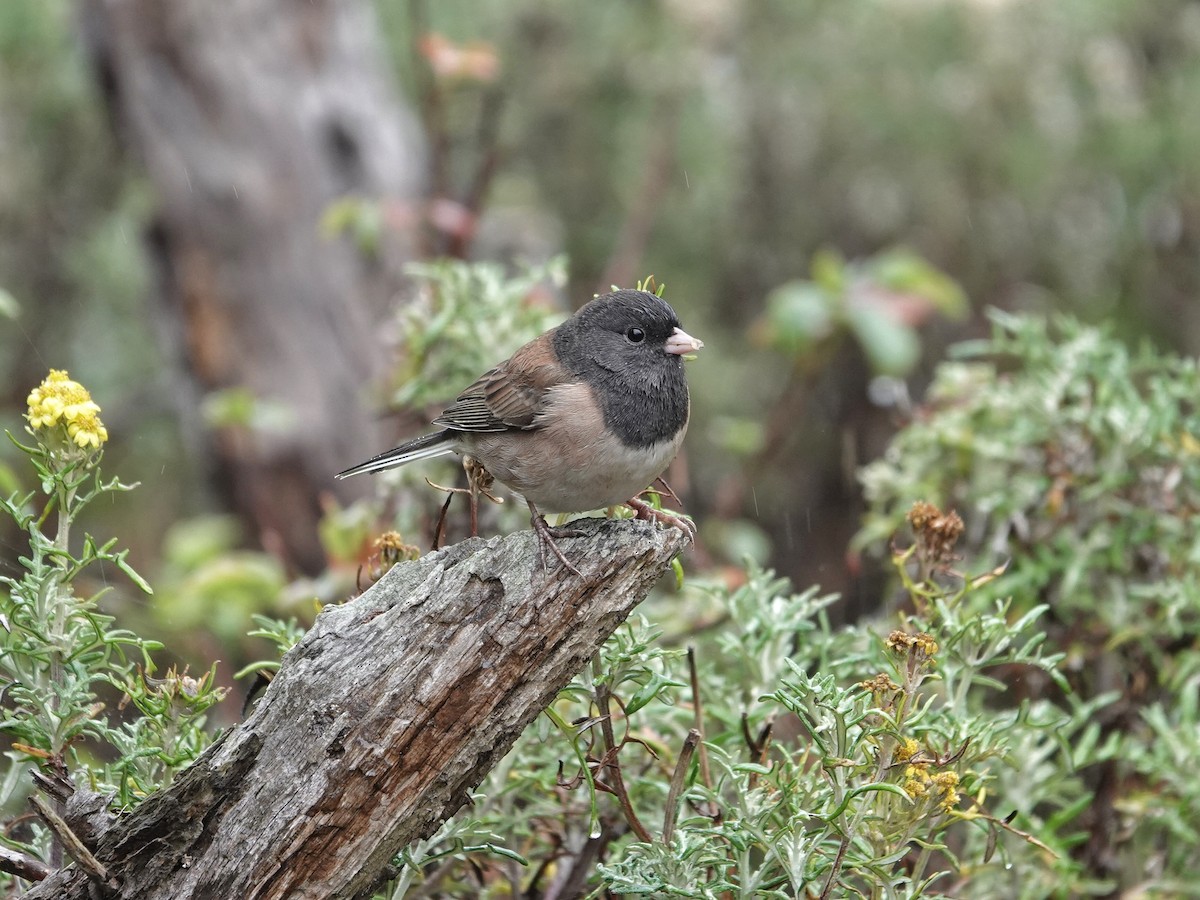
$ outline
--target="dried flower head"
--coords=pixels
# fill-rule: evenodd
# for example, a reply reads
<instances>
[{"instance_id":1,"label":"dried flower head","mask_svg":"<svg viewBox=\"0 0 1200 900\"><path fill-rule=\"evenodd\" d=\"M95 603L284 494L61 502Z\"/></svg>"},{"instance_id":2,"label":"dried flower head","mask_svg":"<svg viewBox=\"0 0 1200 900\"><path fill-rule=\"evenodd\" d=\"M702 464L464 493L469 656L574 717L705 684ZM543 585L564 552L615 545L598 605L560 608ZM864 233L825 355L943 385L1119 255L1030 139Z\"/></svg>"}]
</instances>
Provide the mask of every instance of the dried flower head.
<instances>
[{"instance_id":1,"label":"dried flower head","mask_svg":"<svg viewBox=\"0 0 1200 900\"><path fill-rule=\"evenodd\" d=\"M914 634L897 630L890 633L886 641L886 647L898 653L910 653L921 659L930 659L935 656L939 648L936 640L926 632L921 632Z\"/></svg>"},{"instance_id":2,"label":"dried flower head","mask_svg":"<svg viewBox=\"0 0 1200 900\"><path fill-rule=\"evenodd\" d=\"M859 687L874 694L883 694L893 692L900 689L900 685L895 682L890 676L885 673L879 673L871 678L858 683Z\"/></svg>"},{"instance_id":3,"label":"dried flower head","mask_svg":"<svg viewBox=\"0 0 1200 900\"><path fill-rule=\"evenodd\" d=\"M388 569L398 561L418 559L421 551L416 546L406 543L398 532L390 530L381 534L374 542L374 549L378 553L380 560Z\"/></svg>"},{"instance_id":4,"label":"dried flower head","mask_svg":"<svg viewBox=\"0 0 1200 900\"><path fill-rule=\"evenodd\" d=\"M915 534L917 543L917 553L922 562L931 569L944 568L957 558L954 554L954 547L964 531L964 522L956 512L943 513L937 506L924 501L915 502L906 517Z\"/></svg>"}]
</instances>

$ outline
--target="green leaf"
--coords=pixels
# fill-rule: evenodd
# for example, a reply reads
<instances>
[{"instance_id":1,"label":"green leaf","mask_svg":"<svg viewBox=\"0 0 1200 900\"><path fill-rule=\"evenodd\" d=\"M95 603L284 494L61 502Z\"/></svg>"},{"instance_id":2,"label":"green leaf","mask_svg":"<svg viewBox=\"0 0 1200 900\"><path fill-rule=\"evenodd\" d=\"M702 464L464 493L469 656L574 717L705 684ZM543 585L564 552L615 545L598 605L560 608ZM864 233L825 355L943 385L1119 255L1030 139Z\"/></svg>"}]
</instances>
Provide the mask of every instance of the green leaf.
<instances>
[{"instance_id":1,"label":"green leaf","mask_svg":"<svg viewBox=\"0 0 1200 900\"><path fill-rule=\"evenodd\" d=\"M899 785L886 782L877 782L857 787L849 792L849 797L855 797L866 793L877 792L881 792L890 793L905 799L909 799L908 796Z\"/></svg>"},{"instance_id":2,"label":"green leaf","mask_svg":"<svg viewBox=\"0 0 1200 900\"><path fill-rule=\"evenodd\" d=\"M682 563L678 556L671 561L671 569L674 576L676 589L679 590L684 587L685 579L685 574Z\"/></svg>"},{"instance_id":3,"label":"green leaf","mask_svg":"<svg viewBox=\"0 0 1200 900\"><path fill-rule=\"evenodd\" d=\"M627 715L631 715L644 707L652 700L666 687L682 687L684 683L656 673L651 677L649 681L636 692L627 703L625 709Z\"/></svg>"},{"instance_id":4,"label":"green leaf","mask_svg":"<svg viewBox=\"0 0 1200 900\"><path fill-rule=\"evenodd\" d=\"M482 844L465 846L462 848L464 852L478 852L482 851L507 858L516 862L523 866L529 866L529 861L518 853L502 846L489 842Z\"/></svg>"},{"instance_id":5,"label":"green leaf","mask_svg":"<svg viewBox=\"0 0 1200 900\"><path fill-rule=\"evenodd\" d=\"M241 669L234 673L233 678L239 680L256 673L264 671L274 672L279 670L281 664L276 661L272 661L263 660L249 664Z\"/></svg>"},{"instance_id":6,"label":"green leaf","mask_svg":"<svg viewBox=\"0 0 1200 900\"><path fill-rule=\"evenodd\" d=\"M835 295L831 295L814 283L805 281L792 281L782 285L768 294L766 315L764 321L765 337L770 346L792 355L800 355L831 335L835 327L835 313L838 303Z\"/></svg>"},{"instance_id":7,"label":"green leaf","mask_svg":"<svg viewBox=\"0 0 1200 900\"><path fill-rule=\"evenodd\" d=\"M933 266L920 256L904 248L895 248L873 258L870 268L875 279L883 286L894 291L917 295L928 300L941 314L954 319L963 319L970 310L965 292L957 282Z\"/></svg>"},{"instance_id":8,"label":"green leaf","mask_svg":"<svg viewBox=\"0 0 1200 900\"><path fill-rule=\"evenodd\" d=\"M881 308L874 306L860 306L848 310L848 322L875 374L902 377L910 374L920 358L920 343L915 331Z\"/></svg>"},{"instance_id":9,"label":"green leaf","mask_svg":"<svg viewBox=\"0 0 1200 900\"><path fill-rule=\"evenodd\" d=\"M140 590L149 595L153 595L153 589L145 579L126 561L127 551L122 551L113 558L113 561L119 569L128 576Z\"/></svg>"},{"instance_id":10,"label":"green leaf","mask_svg":"<svg viewBox=\"0 0 1200 900\"><path fill-rule=\"evenodd\" d=\"M846 287L846 265L844 257L836 250L831 248L822 248L814 254L811 266L812 281L830 295L835 296L842 294Z\"/></svg>"}]
</instances>

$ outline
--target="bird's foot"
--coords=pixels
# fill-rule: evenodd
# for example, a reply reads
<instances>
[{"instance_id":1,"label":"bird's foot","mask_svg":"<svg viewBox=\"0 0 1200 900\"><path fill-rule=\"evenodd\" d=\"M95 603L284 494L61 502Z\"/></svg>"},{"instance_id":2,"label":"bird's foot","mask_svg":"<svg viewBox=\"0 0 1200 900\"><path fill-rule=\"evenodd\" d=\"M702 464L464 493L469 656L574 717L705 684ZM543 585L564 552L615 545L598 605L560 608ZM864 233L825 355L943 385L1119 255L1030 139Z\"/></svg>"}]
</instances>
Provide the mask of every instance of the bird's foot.
<instances>
[{"instance_id":1,"label":"bird's foot","mask_svg":"<svg viewBox=\"0 0 1200 900\"><path fill-rule=\"evenodd\" d=\"M636 512L635 518L644 520L657 522L683 531L690 543L695 543L697 534L696 527L693 521L689 518L672 514L654 507L634 497L625 503Z\"/></svg>"},{"instance_id":2,"label":"bird's foot","mask_svg":"<svg viewBox=\"0 0 1200 900\"><path fill-rule=\"evenodd\" d=\"M543 571L548 571L545 556L545 549L548 547L566 569L578 577L584 577L579 569L570 562L556 542L555 537L568 537L581 535L579 531L561 527L557 528L550 527L532 502L527 501L531 514L531 523L538 537L538 550L539 562Z\"/></svg>"}]
</instances>

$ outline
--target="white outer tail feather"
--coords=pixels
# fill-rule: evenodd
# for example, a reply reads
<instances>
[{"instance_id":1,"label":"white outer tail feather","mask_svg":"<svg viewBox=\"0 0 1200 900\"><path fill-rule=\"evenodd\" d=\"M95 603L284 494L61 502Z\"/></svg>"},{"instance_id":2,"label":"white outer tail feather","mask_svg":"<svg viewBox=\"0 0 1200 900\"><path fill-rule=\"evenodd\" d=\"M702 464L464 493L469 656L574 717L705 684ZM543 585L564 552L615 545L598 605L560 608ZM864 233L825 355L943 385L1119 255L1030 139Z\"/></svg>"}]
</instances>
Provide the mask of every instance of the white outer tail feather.
<instances>
[{"instance_id":1,"label":"white outer tail feather","mask_svg":"<svg viewBox=\"0 0 1200 900\"><path fill-rule=\"evenodd\" d=\"M447 432L425 436L406 443L337 474L336 478L341 479L364 473L376 472L400 466L413 461L449 454L456 452L453 442L448 439Z\"/></svg>"}]
</instances>

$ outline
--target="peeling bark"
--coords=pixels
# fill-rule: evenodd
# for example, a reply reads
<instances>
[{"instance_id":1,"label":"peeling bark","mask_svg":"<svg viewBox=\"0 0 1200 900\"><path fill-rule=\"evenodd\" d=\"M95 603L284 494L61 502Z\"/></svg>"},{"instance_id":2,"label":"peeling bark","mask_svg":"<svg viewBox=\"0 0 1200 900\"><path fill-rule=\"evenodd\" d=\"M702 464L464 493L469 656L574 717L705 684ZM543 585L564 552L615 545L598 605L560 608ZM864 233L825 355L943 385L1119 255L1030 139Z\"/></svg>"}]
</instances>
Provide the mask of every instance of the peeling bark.
<instances>
[{"instance_id":1,"label":"peeling bark","mask_svg":"<svg viewBox=\"0 0 1200 900\"><path fill-rule=\"evenodd\" d=\"M576 578L556 565L542 572L532 531L486 541L477 538L394 568L357 600L324 610L307 636L286 656L279 673L248 720L225 735L172 784L108 827L90 849L118 883L117 900L269 900L273 898L349 898L370 887L395 854L407 844L430 834L462 804L528 725L641 601L686 541L679 532L642 522L591 519L573 523L580 535L558 541L584 577ZM73 865L53 875L27 894L26 898L88 898L89 879Z\"/></svg>"}]
</instances>

